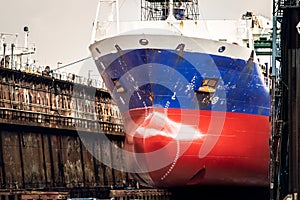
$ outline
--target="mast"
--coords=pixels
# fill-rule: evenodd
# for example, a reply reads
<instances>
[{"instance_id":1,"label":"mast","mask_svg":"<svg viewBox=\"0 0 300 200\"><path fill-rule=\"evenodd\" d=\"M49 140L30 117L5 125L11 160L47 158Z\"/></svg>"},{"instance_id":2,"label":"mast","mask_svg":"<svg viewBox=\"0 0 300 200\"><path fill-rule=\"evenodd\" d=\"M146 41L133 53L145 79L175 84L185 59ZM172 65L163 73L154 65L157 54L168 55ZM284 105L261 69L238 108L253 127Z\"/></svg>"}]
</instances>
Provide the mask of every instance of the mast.
<instances>
[{"instance_id":1,"label":"mast","mask_svg":"<svg viewBox=\"0 0 300 200\"><path fill-rule=\"evenodd\" d=\"M120 17L119 0L99 0L97 6L95 18L93 24L93 25L90 44L94 43L96 39L99 39L99 32L101 36L106 35L107 28L106 25L109 24L113 24L115 33L118 34L120 33ZM104 32L104 34L102 33L100 32Z\"/></svg>"},{"instance_id":2,"label":"mast","mask_svg":"<svg viewBox=\"0 0 300 200\"><path fill-rule=\"evenodd\" d=\"M25 51L26 50L28 50L28 43L29 33L29 29L26 25L24 28L25 35L24 42Z\"/></svg>"},{"instance_id":3,"label":"mast","mask_svg":"<svg viewBox=\"0 0 300 200\"><path fill-rule=\"evenodd\" d=\"M116 26L117 30L117 34L121 33L120 32L120 19L119 4L119 0L116 0L116 24L117 28Z\"/></svg>"},{"instance_id":4,"label":"mast","mask_svg":"<svg viewBox=\"0 0 300 200\"><path fill-rule=\"evenodd\" d=\"M101 0L99 0L97 6L96 15L94 20L92 32L91 36L91 40L90 42L91 44L95 42L95 40L97 28L99 15L100 5Z\"/></svg>"},{"instance_id":5,"label":"mast","mask_svg":"<svg viewBox=\"0 0 300 200\"><path fill-rule=\"evenodd\" d=\"M169 0L169 15L167 19L168 20L175 20L174 13L174 4L173 0Z\"/></svg>"}]
</instances>

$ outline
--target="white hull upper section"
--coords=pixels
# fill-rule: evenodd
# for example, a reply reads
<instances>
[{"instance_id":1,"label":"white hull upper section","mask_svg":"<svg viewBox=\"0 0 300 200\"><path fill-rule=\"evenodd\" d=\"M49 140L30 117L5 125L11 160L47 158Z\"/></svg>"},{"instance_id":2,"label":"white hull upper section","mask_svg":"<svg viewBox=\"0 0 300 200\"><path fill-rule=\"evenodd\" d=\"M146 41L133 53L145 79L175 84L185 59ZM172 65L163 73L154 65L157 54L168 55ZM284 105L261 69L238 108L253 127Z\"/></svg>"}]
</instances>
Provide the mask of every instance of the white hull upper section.
<instances>
[{"instance_id":1,"label":"white hull upper section","mask_svg":"<svg viewBox=\"0 0 300 200\"><path fill-rule=\"evenodd\" d=\"M149 29L139 29L140 34L128 33L126 36L125 34L104 39L100 41L96 42L90 46L90 50L94 59L96 60L100 57L109 54L113 53L117 53L116 44L123 50L148 49L155 49L176 50L179 44L184 44L184 48L183 51L188 52L203 53L212 55L216 55L228 57L238 59L249 60L252 50L249 48L237 45L213 40L198 38L188 37L174 33L166 31L162 31L157 34L157 30ZM141 41L147 41L147 44L142 44ZM219 51L220 47L224 49L224 51Z\"/></svg>"},{"instance_id":2,"label":"white hull upper section","mask_svg":"<svg viewBox=\"0 0 300 200\"><path fill-rule=\"evenodd\" d=\"M142 34L141 29L148 29L153 30L152 33L155 34L164 34L166 30L174 34L197 38L202 38L225 42L230 43L236 43L242 46L246 46L246 45L251 43L252 37L251 38L252 33L249 26L247 21L243 20L166 20L162 21L122 21L118 22L112 21L103 21L99 23L97 29L95 39L97 41L110 37L118 35L125 35L129 34L136 33ZM152 34L149 30L146 34ZM162 30L164 31L157 31Z\"/></svg>"}]
</instances>

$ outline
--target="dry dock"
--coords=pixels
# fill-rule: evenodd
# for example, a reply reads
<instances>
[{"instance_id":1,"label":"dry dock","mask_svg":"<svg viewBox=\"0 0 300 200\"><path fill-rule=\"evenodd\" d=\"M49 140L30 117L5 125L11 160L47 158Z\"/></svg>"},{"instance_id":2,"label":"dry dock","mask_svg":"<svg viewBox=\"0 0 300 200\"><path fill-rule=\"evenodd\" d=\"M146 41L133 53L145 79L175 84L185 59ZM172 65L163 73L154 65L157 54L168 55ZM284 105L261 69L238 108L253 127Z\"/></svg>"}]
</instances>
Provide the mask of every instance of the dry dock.
<instances>
[{"instance_id":1,"label":"dry dock","mask_svg":"<svg viewBox=\"0 0 300 200\"><path fill-rule=\"evenodd\" d=\"M270 139L270 188L226 187L222 186L161 189L132 188L128 189L118 188L120 182L127 184L132 182L132 178L129 173L111 168L105 165L93 156L83 143L79 136L78 131L92 136L101 132L105 134L110 141L95 140L90 144L101 158L107 158L111 157L111 151L114 146L122 147L124 138L123 125L119 111L108 92L100 87L94 82L74 75L62 76L58 74L51 76L11 69L3 66L0 68L0 200L38 200L86 198L125 200L133 199L164 200L199 199L203 200L234 199L250 200L255 199L290 200L299 199L300 181L299 165L300 145L299 127L300 67L300 27L298 35L296 27L300 19L300 12L299 1L287 0L274 0L274 21L278 24L284 23L280 35L274 30L272 48L274 61L280 62L280 70L281 74L277 74L275 66L272 70L272 115L270 120L272 124L272 133ZM122 166L121 159L119 163L111 163ZM121 153L115 157L123 158ZM278 29L276 24L273 30Z\"/></svg>"}]
</instances>

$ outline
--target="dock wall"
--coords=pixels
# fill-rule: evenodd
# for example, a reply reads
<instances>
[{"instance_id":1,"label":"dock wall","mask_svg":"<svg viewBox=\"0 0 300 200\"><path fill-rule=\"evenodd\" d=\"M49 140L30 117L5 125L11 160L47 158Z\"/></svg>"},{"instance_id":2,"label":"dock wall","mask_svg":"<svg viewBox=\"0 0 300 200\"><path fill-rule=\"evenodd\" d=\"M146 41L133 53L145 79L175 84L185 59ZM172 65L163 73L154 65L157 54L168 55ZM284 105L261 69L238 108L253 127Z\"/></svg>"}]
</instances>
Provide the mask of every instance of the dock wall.
<instances>
[{"instance_id":1,"label":"dock wall","mask_svg":"<svg viewBox=\"0 0 300 200\"><path fill-rule=\"evenodd\" d=\"M62 187L66 188L81 187L93 187L114 185L119 181L129 179L127 174L110 168L101 163L90 154L82 143L75 131L64 131L52 129L47 129L36 127L13 126L7 125L1 125L0 138L0 174L1 188L8 189L28 189L58 188ZM122 145L119 137L111 137L113 143L104 143L100 141L95 141L94 145L103 156L110 156L111 144Z\"/></svg>"},{"instance_id":2,"label":"dock wall","mask_svg":"<svg viewBox=\"0 0 300 200\"><path fill-rule=\"evenodd\" d=\"M78 135L78 131L88 134L94 135L105 133L111 142L105 142L95 139L92 144L94 153L100 156L110 156L112 146L116 145L122 148L124 136L122 120L118 109L107 91L89 85L77 84L72 80L61 80L53 77L34 74L4 68L0 68L0 191L33 189L42 190L51 190L61 188L84 188L111 187L122 181L128 181L131 176L127 173L113 169L101 163L84 146ZM122 155L115 155L121 158Z\"/></svg>"}]
</instances>

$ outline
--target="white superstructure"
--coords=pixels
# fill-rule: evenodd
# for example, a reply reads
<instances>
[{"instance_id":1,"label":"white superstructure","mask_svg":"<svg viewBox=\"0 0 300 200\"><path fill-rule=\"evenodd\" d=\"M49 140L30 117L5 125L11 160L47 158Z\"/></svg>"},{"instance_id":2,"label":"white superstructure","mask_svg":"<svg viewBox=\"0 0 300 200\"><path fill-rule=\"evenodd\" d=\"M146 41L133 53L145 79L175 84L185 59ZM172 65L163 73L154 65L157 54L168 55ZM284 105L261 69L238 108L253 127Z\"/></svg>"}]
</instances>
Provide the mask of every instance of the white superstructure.
<instances>
[{"instance_id":1,"label":"white superstructure","mask_svg":"<svg viewBox=\"0 0 300 200\"><path fill-rule=\"evenodd\" d=\"M240 19L232 20L227 19L211 20L202 19L199 10L195 10L189 11L189 4L195 3L198 7L198 1L187 1L181 4L177 2L170 1L169 5L173 4L174 10L185 10L184 17L180 18L170 17L175 15L167 15L170 16L164 19L164 8L165 4L161 3L160 5L160 9L155 8L151 8L150 4L144 3L148 1L142 0L141 3L140 8L138 6L132 9L141 8L142 15L135 18L126 17L118 6L120 6L117 0L99 0L98 10L101 9L101 12L97 14L95 22L95 30L92 37L92 42L118 35L135 33L137 29L140 33L140 29L153 29L153 34L156 34L159 29L189 37L209 39L246 46L253 48L253 41L259 39L260 36L269 32L272 26L269 20L261 16L256 16L250 12L245 13ZM161 31L162 34L166 31ZM149 34L149 30L146 32ZM104 10L108 12L103 12Z\"/></svg>"}]
</instances>

